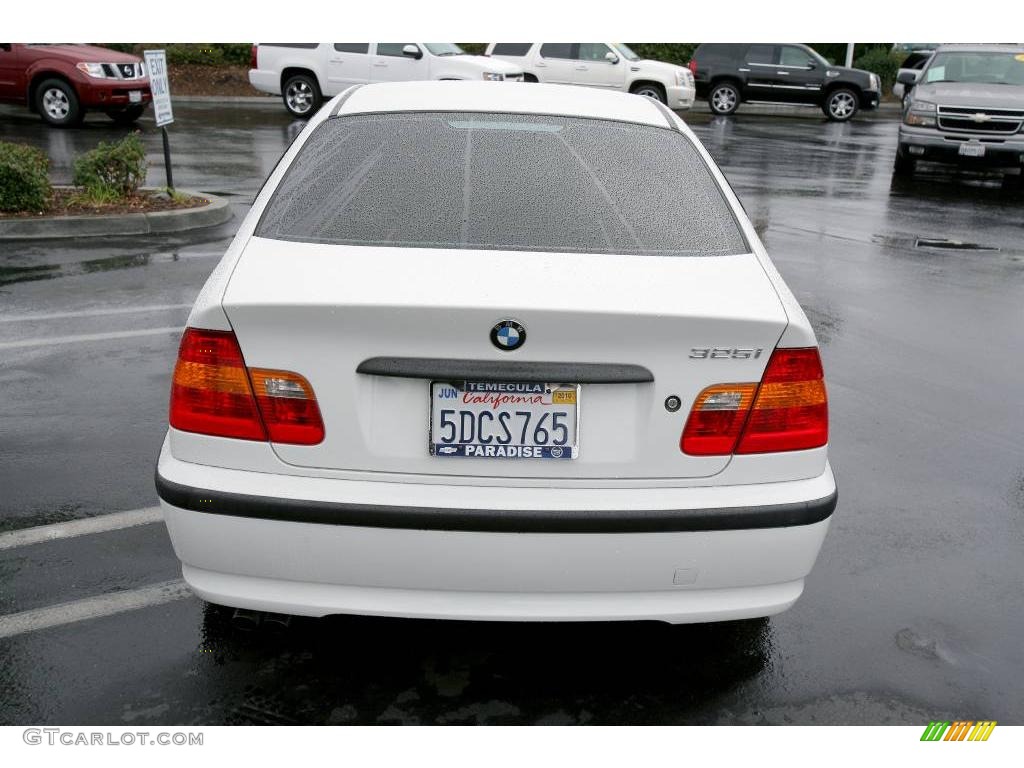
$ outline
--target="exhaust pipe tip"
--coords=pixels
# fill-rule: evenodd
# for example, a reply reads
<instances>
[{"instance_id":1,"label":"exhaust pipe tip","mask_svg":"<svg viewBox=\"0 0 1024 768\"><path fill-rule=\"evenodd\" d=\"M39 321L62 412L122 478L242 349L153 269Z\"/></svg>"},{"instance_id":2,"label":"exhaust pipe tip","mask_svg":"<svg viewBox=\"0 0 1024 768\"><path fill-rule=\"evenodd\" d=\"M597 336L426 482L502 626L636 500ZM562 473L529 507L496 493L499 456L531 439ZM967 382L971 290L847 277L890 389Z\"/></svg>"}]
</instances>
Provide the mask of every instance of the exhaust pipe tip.
<instances>
[{"instance_id":1,"label":"exhaust pipe tip","mask_svg":"<svg viewBox=\"0 0 1024 768\"><path fill-rule=\"evenodd\" d=\"M261 622L261 612L248 609L239 608L234 611L231 621L232 626L236 629L247 632L256 630L259 626Z\"/></svg>"},{"instance_id":2,"label":"exhaust pipe tip","mask_svg":"<svg viewBox=\"0 0 1024 768\"><path fill-rule=\"evenodd\" d=\"M269 630L278 633L286 632L290 626L292 619L291 615L272 613L267 613L263 615L262 622L264 627Z\"/></svg>"}]
</instances>

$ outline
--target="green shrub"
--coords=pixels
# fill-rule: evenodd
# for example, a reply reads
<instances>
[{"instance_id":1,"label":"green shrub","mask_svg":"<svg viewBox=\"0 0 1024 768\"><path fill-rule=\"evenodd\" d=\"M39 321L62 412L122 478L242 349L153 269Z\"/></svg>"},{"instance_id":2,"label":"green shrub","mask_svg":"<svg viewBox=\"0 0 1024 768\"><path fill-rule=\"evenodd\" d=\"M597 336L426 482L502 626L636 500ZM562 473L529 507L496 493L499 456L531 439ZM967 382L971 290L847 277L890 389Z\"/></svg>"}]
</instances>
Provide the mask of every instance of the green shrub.
<instances>
[{"instance_id":1,"label":"green shrub","mask_svg":"<svg viewBox=\"0 0 1024 768\"><path fill-rule=\"evenodd\" d=\"M86 153L75 160L73 168L73 184L82 188L85 196L96 202L112 202L135 194L146 177L146 160L144 146L138 134L134 132L118 142L111 144L101 142L97 148Z\"/></svg>"},{"instance_id":2,"label":"green shrub","mask_svg":"<svg viewBox=\"0 0 1024 768\"><path fill-rule=\"evenodd\" d=\"M641 58L666 62L686 67L699 43L626 43Z\"/></svg>"},{"instance_id":3,"label":"green shrub","mask_svg":"<svg viewBox=\"0 0 1024 768\"><path fill-rule=\"evenodd\" d=\"M892 52L884 48L874 48L866 52L855 60L854 64L856 68L862 69L873 72L879 76L882 82L883 93L888 93L895 82L898 69L906 57L905 53Z\"/></svg>"},{"instance_id":4,"label":"green shrub","mask_svg":"<svg viewBox=\"0 0 1024 768\"><path fill-rule=\"evenodd\" d=\"M11 212L44 211L49 204L52 190L48 176L49 160L42 151L26 145L0 142L0 210Z\"/></svg>"},{"instance_id":5,"label":"green shrub","mask_svg":"<svg viewBox=\"0 0 1024 768\"><path fill-rule=\"evenodd\" d=\"M101 43L103 47L134 54L142 57L144 50L165 50L169 64L230 65L246 65L250 64L251 43L197 43L193 44L171 43Z\"/></svg>"}]
</instances>

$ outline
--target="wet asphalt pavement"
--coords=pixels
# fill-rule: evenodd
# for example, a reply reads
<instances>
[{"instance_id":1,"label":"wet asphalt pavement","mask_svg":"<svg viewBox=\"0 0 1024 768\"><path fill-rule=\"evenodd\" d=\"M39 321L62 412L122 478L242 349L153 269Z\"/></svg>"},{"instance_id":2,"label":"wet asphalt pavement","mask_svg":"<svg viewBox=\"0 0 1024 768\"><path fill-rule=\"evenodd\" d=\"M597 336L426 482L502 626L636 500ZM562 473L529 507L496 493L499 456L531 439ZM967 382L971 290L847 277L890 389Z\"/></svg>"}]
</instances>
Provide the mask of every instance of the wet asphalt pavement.
<instances>
[{"instance_id":1,"label":"wet asphalt pavement","mask_svg":"<svg viewBox=\"0 0 1024 768\"><path fill-rule=\"evenodd\" d=\"M869 116L845 125L828 124L815 112L781 118L741 114L734 118L690 115L691 125L719 161L819 335L828 379L832 419L831 456L841 490L839 508L804 595L792 610L770 620L690 627L651 625L497 625L341 617L296 621L284 635L236 633L223 614L191 598L0 639L0 724L437 723L920 723L942 718L1024 723L1024 367L1024 193L1001 187L998 177L931 168L908 183L890 178L897 123L889 115ZM278 106L179 105L171 134L177 186L228 196L237 218L224 226L175 236L0 243L0 531L153 506L153 466L164 431L170 371L189 306L274 163L299 129ZM180 575L164 526L160 523L0 551L0 614L10 614L171 581ZM79 130L53 131L25 112L0 107L0 139L28 142L48 150L56 181L69 180L72 154L124 133L101 116ZM159 137L151 122L143 122L153 184L163 184ZM961 241L981 248L920 247L919 238Z\"/></svg>"}]
</instances>

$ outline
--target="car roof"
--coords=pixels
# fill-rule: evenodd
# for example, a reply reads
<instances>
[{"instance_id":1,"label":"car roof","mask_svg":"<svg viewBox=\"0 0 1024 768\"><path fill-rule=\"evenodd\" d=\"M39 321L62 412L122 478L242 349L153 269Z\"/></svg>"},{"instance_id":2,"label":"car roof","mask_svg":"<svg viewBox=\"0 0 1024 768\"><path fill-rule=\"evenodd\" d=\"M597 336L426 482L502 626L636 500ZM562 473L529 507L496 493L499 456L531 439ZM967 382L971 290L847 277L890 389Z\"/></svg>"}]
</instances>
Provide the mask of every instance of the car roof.
<instances>
[{"instance_id":1,"label":"car roof","mask_svg":"<svg viewBox=\"0 0 1024 768\"><path fill-rule=\"evenodd\" d=\"M675 128L661 106L649 98L585 87L534 83L505 83L462 81L418 81L412 82L379 83L356 87L336 97L327 108L333 116L335 112L340 116L356 114L394 112L486 112L568 116L611 120Z\"/></svg>"},{"instance_id":2,"label":"car roof","mask_svg":"<svg viewBox=\"0 0 1024 768\"><path fill-rule=\"evenodd\" d=\"M1024 52L1024 44L945 44L938 47L937 52L947 52L951 51L968 52L994 52L1017 53Z\"/></svg>"}]
</instances>

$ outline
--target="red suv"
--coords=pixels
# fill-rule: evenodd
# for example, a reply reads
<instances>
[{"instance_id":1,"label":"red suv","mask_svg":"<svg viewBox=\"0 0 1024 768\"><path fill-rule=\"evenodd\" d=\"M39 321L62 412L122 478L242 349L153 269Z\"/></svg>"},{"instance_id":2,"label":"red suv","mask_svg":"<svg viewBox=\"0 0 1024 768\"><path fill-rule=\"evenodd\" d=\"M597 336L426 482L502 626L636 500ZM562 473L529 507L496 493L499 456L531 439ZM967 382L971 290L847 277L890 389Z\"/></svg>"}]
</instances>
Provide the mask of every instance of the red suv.
<instances>
[{"instance_id":1,"label":"red suv","mask_svg":"<svg viewBox=\"0 0 1024 768\"><path fill-rule=\"evenodd\" d=\"M132 123L140 117L152 99L149 80L139 57L96 46L69 44L0 44L0 102L25 104L53 126L79 125L88 109L101 110L117 123Z\"/></svg>"}]
</instances>

